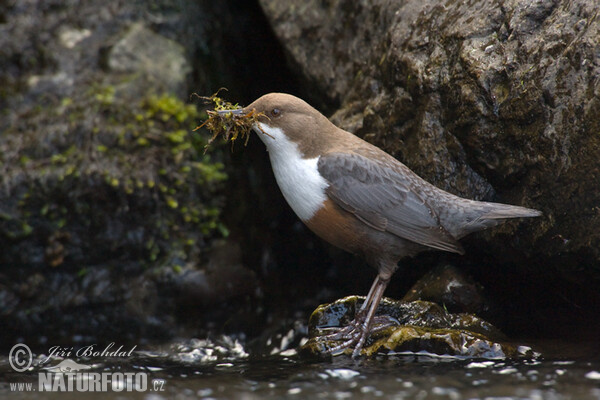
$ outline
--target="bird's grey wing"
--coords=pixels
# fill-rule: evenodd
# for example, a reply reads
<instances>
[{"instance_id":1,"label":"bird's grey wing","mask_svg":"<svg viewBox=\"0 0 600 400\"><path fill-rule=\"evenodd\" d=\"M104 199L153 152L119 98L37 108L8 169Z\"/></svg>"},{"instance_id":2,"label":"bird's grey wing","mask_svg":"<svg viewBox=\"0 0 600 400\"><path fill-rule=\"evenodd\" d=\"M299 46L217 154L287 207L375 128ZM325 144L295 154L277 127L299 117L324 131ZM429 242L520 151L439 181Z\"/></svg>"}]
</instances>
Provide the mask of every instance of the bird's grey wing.
<instances>
[{"instance_id":1,"label":"bird's grey wing","mask_svg":"<svg viewBox=\"0 0 600 400\"><path fill-rule=\"evenodd\" d=\"M461 244L440 224L437 213L426 201L416 185L420 179L401 164L386 166L385 162L355 153L330 153L320 157L318 164L319 173L330 183L327 193L334 202L364 223L375 229L388 232L405 239L437 249L464 254Z\"/></svg>"}]
</instances>

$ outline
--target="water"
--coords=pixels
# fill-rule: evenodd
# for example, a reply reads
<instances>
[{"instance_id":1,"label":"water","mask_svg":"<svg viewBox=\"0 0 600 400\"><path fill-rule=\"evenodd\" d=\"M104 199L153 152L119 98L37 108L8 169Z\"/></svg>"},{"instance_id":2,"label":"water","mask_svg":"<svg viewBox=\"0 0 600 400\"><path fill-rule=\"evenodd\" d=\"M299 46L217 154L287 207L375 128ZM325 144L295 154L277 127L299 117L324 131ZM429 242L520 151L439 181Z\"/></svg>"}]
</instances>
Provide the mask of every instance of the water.
<instances>
[{"instance_id":1,"label":"water","mask_svg":"<svg viewBox=\"0 0 600 400\"><path fill-rule=\"evenodd\" d=\"M594 368L590 365L550 361L526 362L475 362L439 359L425 356L403 356L398 358L355 363L347 359L311 364L297 363L287 360L237 364L224 368L215 368L212 372L205 371L192 377L170 379L170 391L165 398L174 396L225 399L275 399L279 398L340 399L371 399L375 398L396 399L480 399L505 398L550 399L596 399L600 398L600 381L586 377Z\"/></svg>"},{"instance_id":2,"label":"water","mask_svg":"<svg viewBox=\"0 0 600 400\"><path fill-rule=\"evenodd\" d=\"M289 349L284 354L251 358L236 341L228 339L225 344L206 341L183 341L151 350L139 351L129 358L93 359L75 359L79 364L93 367L84 371L145 373L148 377L148 386L145 392L112 392L120 398L154 399L282 399L509 399L600 399L600 359L590 346L554 344L555 353L552 358L517 360L478 360L410 353L367 360L353 360L343 356L324 361L301 360ZM35 366L31 372L19 373L12 371L5 356L0 361L0 397L34 398L37 394L11 391L10 382L34 382L33 388L37 389L39 367ZM43 393L48 398L81 398L81 393L50 393ZM55 365L62 359L53 359L47 365ZM564 357L569 352L576 357ZM45 357L38 354L37 360Z\"/></svg>"}]
</instances>

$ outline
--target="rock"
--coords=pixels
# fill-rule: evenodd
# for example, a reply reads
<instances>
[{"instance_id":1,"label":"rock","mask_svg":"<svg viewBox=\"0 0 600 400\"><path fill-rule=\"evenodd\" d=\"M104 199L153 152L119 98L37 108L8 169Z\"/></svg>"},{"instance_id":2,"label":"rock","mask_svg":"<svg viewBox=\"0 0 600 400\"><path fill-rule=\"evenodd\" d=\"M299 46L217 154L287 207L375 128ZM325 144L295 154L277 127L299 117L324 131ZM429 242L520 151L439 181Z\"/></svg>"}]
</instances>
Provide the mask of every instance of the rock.
<instances>
[{"instance_id":1,"label":"rock","mask_svg":"<svg viewBox=\"0 0 600 400\"><path fill-rule=\"evenodd\" d=\"M476 283L473 279L469 277L452 265L443 265L430 271L425 275L416 283L412 287L402 299L405 302L410 302L418 300L423 300L433 302L441 305L450 312L455 313L468 313L481 315L489 310L490 306L485 298L482 286Z\"/></svg>"},{"instance_id":2,"label":"rock","mask_svg":"<svg viewBox=\"0 0 600 400\"><path fill-rule=\"evenodd\" d=\"M134 23L120 39L107 51L106 60L100 60L101 64L105 64L110 72L133 75L134 80L125 82L130 91L138 87L143 94L150 87L157 93L163 92L172 93L182 97L188 95L186 82L187 76L191 71L191 66L186 57L184 47L174 41L153 32L141 23ZM132 93L127 94L133 98Z\"/></svg>"},{"instance_id":3,"label":"rock","mask_svg":"<svg viewBox=\"0 0 600 400\"><path fill-rule=\"evenodd\" d=\"M417 353L422 352L471 358L508 358L533 355L533 353L522 353L523 347L508 342L505 335L489 323L471 314L450 314L435 303L423 301L404 302L383 298L376 315L386 315L396 320L397 324L378 331L370 336L361 354L367 356L408 352ZM322 305L314 311L309 322L309 341L300 348L300 353L305 355L320 356L326 355L327 350L336 346L339 342L326 338L327 334L331 333L331 328L343 327L353 318L357 309L364 300L364 297L350 296L328 304ZM351 355L353 349L345 349L344 354ZM377 331L377 324L373 328Z\"/></svg>"},{"instance_id":4,"label":"rock","mask_svg":"<svg viewBox=\"0 0 600 400\"><path fill-rule=\"evenodd\" d=\"M219 63L223 51L212 54L207 34L231 27L220 22L212 5L163 0L149 4L141 3L108 4L95 0L85 2L41 1L33 0L0 7L0 180L0 323L4 328L0 334L2 342L53 343L101 342L105 337L137 342L164 339L189 330L200 336L216 325L220 329L236 310L251 319L251 299L257 295L254 275L237 258L220 270L209 263L213 242L229 234L221 218L224 206L223 183L226 177L220 151L204 157L202 137L191 130L199 124L201 110L186 101L193 90L208 95L222 85L221 73L198 61L194 87L190 89L191 54L202 54ZM208 277L208 291L189 294L199 286L186 286L187 292L173 292L163 277L175 275L186 268ZM226 293L228 302L217 303L217 295ZM209 313L202 303L221 312ZM182 293L189 295L183 308Z\"/></svg>"}]
</instances>

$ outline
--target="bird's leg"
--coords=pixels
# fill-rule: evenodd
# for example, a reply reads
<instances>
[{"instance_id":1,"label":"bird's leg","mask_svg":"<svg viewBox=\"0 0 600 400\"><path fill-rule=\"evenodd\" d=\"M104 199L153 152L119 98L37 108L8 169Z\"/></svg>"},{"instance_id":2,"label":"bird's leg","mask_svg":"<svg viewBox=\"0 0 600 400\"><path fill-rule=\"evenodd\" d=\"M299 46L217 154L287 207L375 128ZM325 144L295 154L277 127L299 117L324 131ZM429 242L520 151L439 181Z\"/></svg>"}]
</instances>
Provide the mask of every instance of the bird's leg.
<instances>
[{"instance_id":1,"label":"bird's leg","mask_svg":"<svg viewBox=\"0 0 600 400\"><path fill-rule=\"evenodd\" d=\"M369 293L371 295L366 299L368 310L365 320L363 322L359 330L358 342L354 348L352 355L355 358L359 356L361 350L364 345L369 334L370 328L381 299L389 281L389 278L385 280L381 279L379 275L375 278L374 286L375 286L373 291Z\"/></svg>"},{"instance_id":2,"label":"bird's leg","mask_svg":"<svg viewBox=\"0 0 600 400\"><path fill-rule=\"evenodd\" d=\"M385 279L378 275L375 280L364 302L356 314L354 320L350 322L347 326L335 333L324 337L329 340L344 340L344 342L328 350L329 353L334 354L344 350L354 345L353 357L357 357L371 332L371 327L375 318L375 314L390 278ZM391 318L388 317L382 327L378 327L377 331L384 329L394 323Z\"/></svg>"},{"instance_id":3,"label":"bird's leg","mask_svg":"<svg viewBox=\"0 0 600 400\"><path fill-rule=\"evenodd\" d=\"M380 276L378 275L377 275L365 299L357 313L357 315L364 312L368 307L369 303L372 298L374 292L378 286L378 285L381 280Z\"/></svg>"},{"instance_id":4,"label":"bird's leg","mask_svg":"<svg viewBox=\"0 0 600 400\"><path fill-rule=\"evenodd\" d=\"M344 327L326 328L334 332L323 337L327 340L345 340L352 339L356 336L355 331L359 329L361 325L364 321L368 306L371 299L380 279L379 275L377 275L365 299L358 310L355 313L354 319L345 326ZM345 348L349 346L342 346Z\"/></svg>"},{"instance_id":5,"label":"bird's leg","mask_svg":"<svg viewBox=\"0 0 600 400\"><path fill-rule=\"evenodd\" d=\"M374 333L385 329L390 326L395 325L400 325L400 322L395 318L389 315L383 315L379 316L375 315L373 319L370 330L370 333ZM364 322L366 313L369 305L370 304L368 300L373 298L373 293L383 279L378 275L372 285L369 292L364 301L359 309L356 313L354 322L358 324L358 322Z\"/></svg>"}]
</instances>

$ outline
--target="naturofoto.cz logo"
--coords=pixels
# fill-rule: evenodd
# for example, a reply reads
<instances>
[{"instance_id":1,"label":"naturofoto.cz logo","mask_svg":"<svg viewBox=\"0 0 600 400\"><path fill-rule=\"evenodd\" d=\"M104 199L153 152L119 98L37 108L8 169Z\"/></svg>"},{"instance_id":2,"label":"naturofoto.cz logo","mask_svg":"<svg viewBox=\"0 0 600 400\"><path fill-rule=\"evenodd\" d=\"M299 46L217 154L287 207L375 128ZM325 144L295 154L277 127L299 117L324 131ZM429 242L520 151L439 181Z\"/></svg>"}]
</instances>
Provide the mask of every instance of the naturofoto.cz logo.
<instances>
[{"instance_id":1,"label":"naturofoto.cz logo","mask_svg":"<svg viewBox=\"0 0 600 400\"><path fill-rule=\"evenodd\" d=\"M134 391L143 392L148 390L153 391L164 391L165 379L153 379L149 382L147 372L91 372L92 366L78 363L68 358L53 366L42 366L51 359L49 357L41 363L41 367L38 373L37 387L34 382L9 383L11 391L28 392L122 392L130 392ZM9 354L9 365L17 372L33 371L33 355L29 347L23 343L19 343L12 348ZM114 346L113 342L108 348Z\"/></svg>"}]
</instances>

